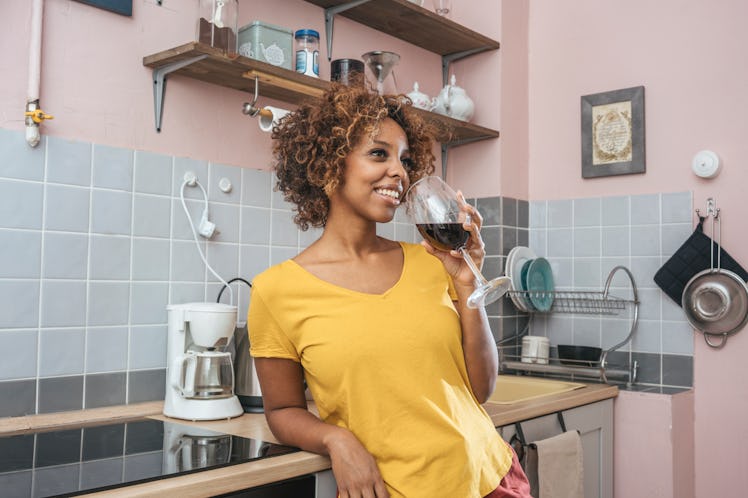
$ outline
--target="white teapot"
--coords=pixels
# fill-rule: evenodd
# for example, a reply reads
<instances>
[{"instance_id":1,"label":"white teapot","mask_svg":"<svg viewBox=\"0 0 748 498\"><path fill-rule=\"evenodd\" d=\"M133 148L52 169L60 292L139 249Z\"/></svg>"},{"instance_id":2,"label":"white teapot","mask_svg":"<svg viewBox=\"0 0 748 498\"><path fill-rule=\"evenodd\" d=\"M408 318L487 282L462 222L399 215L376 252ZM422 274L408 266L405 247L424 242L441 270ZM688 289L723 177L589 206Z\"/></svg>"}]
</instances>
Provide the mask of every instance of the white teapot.
<instances>
[{"instance_id":1,"label":"white teapot","mask_svg":"<svg viewBox=\"0 0 748 498\"><path fill-rule=\"evenodd\" d=\"M432 102L434 112L464 121L468 121L472 118L474 111L474 104L463 88L456 86L456 78L453 73L450 80L450 84L446 85L440 92L438 97L434 98Z\"/></svg>"},{"instance_id":2,"label":"white teapot","mask_svg":"<svg viewBox=\"0 0 748 498\"><path fill-rule=\"evenodd\" d=\"M432 106L432 101L429 96L424 93L420 92L418 82L414 82L414 86L412 91L406 95L411 101L414 107L421 109L427 110L431 110Z\"/></svg>"}]
</instances>

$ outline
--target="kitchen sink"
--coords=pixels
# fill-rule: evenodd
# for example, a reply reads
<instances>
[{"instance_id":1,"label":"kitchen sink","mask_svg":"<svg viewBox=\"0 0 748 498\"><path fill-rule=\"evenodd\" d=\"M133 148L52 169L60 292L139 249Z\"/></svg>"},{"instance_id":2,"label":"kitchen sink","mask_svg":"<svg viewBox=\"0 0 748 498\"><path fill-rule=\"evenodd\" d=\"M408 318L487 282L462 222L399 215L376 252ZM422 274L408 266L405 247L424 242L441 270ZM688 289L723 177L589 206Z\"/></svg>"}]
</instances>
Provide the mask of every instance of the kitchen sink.
<instances>
[{"instance_id":1,"label":"kitchen sink","mask_svg":"<svg viewBox=\"0 0 748 498\"><path fill-rule=\"evenodd\" d=\"M585 384L579 383L524 376L508 375L499 375L494 392L487 401L499 404L511 404L540 398L551 395L562 393L585 387Z\"/></svg>"}]
</instances>

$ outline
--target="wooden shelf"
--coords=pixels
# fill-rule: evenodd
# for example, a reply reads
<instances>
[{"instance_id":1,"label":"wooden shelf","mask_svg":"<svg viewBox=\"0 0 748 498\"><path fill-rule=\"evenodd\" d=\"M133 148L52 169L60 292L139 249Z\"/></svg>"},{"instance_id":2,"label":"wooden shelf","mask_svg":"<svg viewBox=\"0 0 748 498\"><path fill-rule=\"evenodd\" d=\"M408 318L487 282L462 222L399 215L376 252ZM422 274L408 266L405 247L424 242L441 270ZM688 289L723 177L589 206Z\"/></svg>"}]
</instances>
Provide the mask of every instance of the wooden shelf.
<instances>
[{"instance_id":1,"label":"wooden shelf","mask_svg":"<svg viewBox=\"0 0 748 498\"><path fill-rule=\"evenodd\" d=\"M157 69L205 55L205 58L176 70L172 74L185 76L221 86L254 93L254 75L258 75L260 94L266 97L299 105L303 100L319 96L330 84L324 81L253 59L238 55L234 57L228 56L224 51L194 41L183 45L144 57L143 65L153 69Z\"/></svg>"},{"instance_id":2,"label":"wooden shelf","mask_svg":"<svg viewBox=\"0 0 748 498\"><path fill-rule=\"evenodd\" d=\"M407 0L370 0L359 5L340 12L342 16L440 55L447 56L468 52L473 53L499 49L499 42L471 30L432 11ZM351 0L305 0L326 9L350 3Z\"/></svg>"},{"instance_id":3,"label":"wooden shelf","mask_svg":"<svg viewBox=\"0 0 748 498\"><path fill-rule=\"evenodd\" d=\"M144 57L143 64L155 71L174 68L168 75L180 75L217 85L247 92L254 93L255 76L259 85L259 95L296 105L318 98L330 86L329 82L238 55L230 57L225 52L197 42L191 42L180 46ZM452 145L499 137L499 132L494 130L427 111L417 110L424 118L438 125L443 132L439 139L444 145ZM191 63L179 67L179 63L185 63L194 59Z\"/></svg>"}]
</instances>

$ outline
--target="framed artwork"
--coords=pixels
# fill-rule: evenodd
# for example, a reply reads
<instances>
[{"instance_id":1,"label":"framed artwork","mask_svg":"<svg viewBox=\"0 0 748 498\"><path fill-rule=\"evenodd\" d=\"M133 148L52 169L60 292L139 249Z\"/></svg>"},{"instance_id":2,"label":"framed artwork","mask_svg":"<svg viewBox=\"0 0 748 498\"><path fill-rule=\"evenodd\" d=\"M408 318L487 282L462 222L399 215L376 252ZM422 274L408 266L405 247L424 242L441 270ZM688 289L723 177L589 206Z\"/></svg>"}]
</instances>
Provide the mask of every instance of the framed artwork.
<instances>
[{"instance_id":1,"label":"framed artwork","mask_svg":"<svg viewBox=\"0 0 748 498\"><path fill-rule=\"evenodd\" d=\"M97 7L127 16L132 16L132 0L78 0L79 2Z\"/></svg>"},{"instance_id":2,"label":"framed artwork","mask_svg":"<svg viewBox=\"0 0 748 498\"><path fill-rule=\"evenodd\" d=\"M646 172L645 151L644 86L635 87L588 95L581 96L582 178L589 178L642 173Z\"/></svg>"}]
</instances>

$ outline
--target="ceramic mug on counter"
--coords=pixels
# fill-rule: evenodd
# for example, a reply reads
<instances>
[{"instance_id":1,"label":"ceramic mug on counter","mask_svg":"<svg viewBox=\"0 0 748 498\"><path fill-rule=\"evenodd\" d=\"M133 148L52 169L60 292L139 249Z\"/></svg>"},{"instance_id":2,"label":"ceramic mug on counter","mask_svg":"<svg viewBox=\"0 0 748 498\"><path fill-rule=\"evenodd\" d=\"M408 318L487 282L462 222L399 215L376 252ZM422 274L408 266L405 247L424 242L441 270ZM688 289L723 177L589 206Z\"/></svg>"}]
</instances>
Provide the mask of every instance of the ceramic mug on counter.
<instances>
[{"instance_id":1,"label":"ceramic mug on counter","mask_svg":"<svg viewBox=\"0 0 748 498\"><path fill-rule=\"evenodd\" d=\"M549 360L549 338L542 336L532 336L529 335L522 338L521 362L528 363L548 364Z\"/></svg>"}]
</instances>

